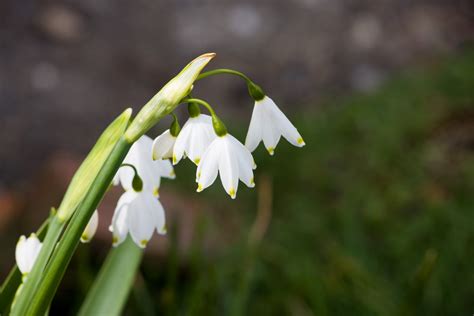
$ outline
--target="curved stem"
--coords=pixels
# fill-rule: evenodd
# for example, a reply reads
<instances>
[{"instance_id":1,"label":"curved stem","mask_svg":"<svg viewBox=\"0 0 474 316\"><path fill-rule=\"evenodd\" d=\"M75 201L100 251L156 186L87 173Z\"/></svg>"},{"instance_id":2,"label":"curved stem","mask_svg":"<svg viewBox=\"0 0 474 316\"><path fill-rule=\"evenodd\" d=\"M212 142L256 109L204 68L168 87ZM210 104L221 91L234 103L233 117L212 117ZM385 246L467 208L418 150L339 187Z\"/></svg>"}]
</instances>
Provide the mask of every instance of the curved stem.
<instances>
[{"instance_id":1,"label":"curved stem","mask_svg":"<svg viewBox=\"0 0 474 316\"><path fill-rule=\"evenodd\" d=\"M139 176L138 172L135 166L131 164L127 163L123 163L120 165L120 169L122 167L129 167L133 169L135 174L135 176Z\"/></svg>"},{"instance_id":2,"label":"curved stem","mask_svg":"<svg viewBox=\"0 0 474 316\"><path fill-rule=\"evenodd\" d=\"M182 103L196 103L201 105L207 108L207 109L210 113L212 116L216 116L216 114L214 110L213 109L210 104L203 100L195 98L190 98L182 101Z\"/></svg>"},{"instance_id":3,"label":"curved stem","mask_svg":"<svg viewBox=\"0 0 474 316\"><path fill-rule=\"evenodd\" d=\"M250 78L244 74L238 71L230 69L222 68L218 69L216 69L205 72L200 74L196 79L196 81L203 79L210 76L221 74L229 74L241 77L243 79L248 82L252 82Z\"/></svg>"}]
</instances>

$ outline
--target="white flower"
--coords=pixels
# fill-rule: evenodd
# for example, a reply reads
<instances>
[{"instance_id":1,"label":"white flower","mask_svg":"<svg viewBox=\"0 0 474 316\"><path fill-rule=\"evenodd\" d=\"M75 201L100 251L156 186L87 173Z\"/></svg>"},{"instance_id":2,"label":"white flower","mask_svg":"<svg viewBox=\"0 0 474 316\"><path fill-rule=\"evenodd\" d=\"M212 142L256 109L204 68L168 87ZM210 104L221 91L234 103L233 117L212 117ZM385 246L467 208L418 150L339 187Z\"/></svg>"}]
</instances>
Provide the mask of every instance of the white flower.
<instances>
[{"instance_id":1,"label":"white flower","mask_svg":"<svg viewBox=\"0 0 474 316\"><path fill-rule=\"evenodd\" d=\"M28 274L31 270L34 264L41 249L42 244L33 232L27 239L25 236L21 236L16 246L15 257L17 265L22 274Z\"/></svg>"},{"instance_id":2,"label":"white flower","mask_svg":"<svg viewBox=\"0 0 474 316\"><path fill-rule=\"evenodd\" d=\"M144 248L153 235L155 228L159 234L166 234L164 209L158 199L150 192L146 191L136 192L134 190L123 193L118 202L112 220L112 225L108 228L113 234L113 245L116 246L124 241L129 232L133 240L139 247Z\"/></svg>"},{"instance_id":3,"label":"white flower","mask_svg":"<svg viewBox=\"0 0 474 316\"><path fill-rule=\"evenodd\" d=\"M95 234L97 230L98 224L99 219L97 210L95 210L88 223L80 239L82 243L88 243L92 239Z\"/></svg>"},{"instance_id":4,"label":"white flower","mask_svg":"<svg viewBox=\"0 0 474 316\"><path fill-rule=\"evenodd\" d=\"M173 165L177 164L182 158L185 153L196 165L198 165L204 152L212 141L216 138L216 136L213 129L211 116L200 114L198 116L189 118L178 135L174 146L173 155Z\"/></svg>"},{"instance_id":5,"label":"white flower","mask_svg":"<svg viewBox=\"0 0 474 316\"><path fill-rule=\"evenodd\" d=\"M250 151L254 151L262 139L264 144L270 155L273 155L274 151L282 135L292 144L299 147L305 146L305 142L294 126L277 106L272 99L267 96L265 96L262 100L256 101L252 115L249 128L246 139L245 144Z\"/></svg>"},{"instance_id":6,"label":"white flower","mask_svg":"<svg viewBox=\"0 0 474 316\"><path fill-rule=\"evenodd\" d=\"M199 192L210 186L217 178L218 170L220 175L222 184L227 193L234 199L238 188L238 183L239 179L249 187L254 187L254 183L253 170L256 166L252 156L248 149L230 134L225 134L224 136L216 137L204 153L202 159L197 168L196 179L198 183L198 187L197 191Z\"/></svg>"},{"instance_id":7,"label":"white flower","mask_svg":"<svg viewBox=\"0 0 474 316\"><path fill-rule=\"evenodd\" d=\"M172 158L173 154L173 148L177 138L171 134L169 129L163 133L156 138L153 142L152 149L152 156L153 160L167 159Z\"/></svg>"},{"instance_id":8,"label":"white flower","mask_svg":"<svg viewBox=\"0 0 474 316\"><path fill-rule=\"evenodd\" d=\"M174 179L175 175L172 164L169 160L162 160L152 161L152 145L153 141L150 137L143 135L133 144L123 163L131 164L136 168L139 176L143 182L143 190L153 192L157 197L161 179L162 177ZM118 175L123 188L127 191L132 190L132 181L135 175L134 171L131 167L123 166L118 170Z\"/></svg>"}]
</instances>

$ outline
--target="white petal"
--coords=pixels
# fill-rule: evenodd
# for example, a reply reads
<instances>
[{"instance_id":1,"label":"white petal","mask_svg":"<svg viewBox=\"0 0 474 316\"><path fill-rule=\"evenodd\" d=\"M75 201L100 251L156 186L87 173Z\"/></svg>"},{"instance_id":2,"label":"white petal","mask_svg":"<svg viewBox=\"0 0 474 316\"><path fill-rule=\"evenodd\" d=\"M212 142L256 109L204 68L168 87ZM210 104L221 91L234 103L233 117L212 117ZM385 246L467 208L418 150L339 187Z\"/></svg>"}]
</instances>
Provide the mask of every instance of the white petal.
<instances>
[{"instance_id":1,"label":"white petal","mask_svg":"<svg viewBox=\"0 0 474 316\"><path fill-rule=\"evenodd\" d=\"M238 156L239 172L239 178L249 187L254 187L255 185L254 181L253 168L254 165L253 160L250 153L247 148L242 145L242 147L240 150L236 150L236 153L234 153ZM241 145L240 142L239 145Z\"/></svg>"},{"instance_id":2,"label":"white petal","mask_svg":"<svg viewBox=\"0 0 474 316\"><path fill-rule=\"evenodd\" d=\"M86 243L90 241L93 237L95 234L97 230L98 224L99 219L97 210L95 210L88 223L81 237L81 242Z\"/></svg>"},{"instance_id":3,"label":"white petal","mask_svg":"<svg viewBox=\"0 0 474 316\"><path fill-rule=\"evenodd\" d=\"M261 102L256 101L254 107L250 123L245 142L245 146L252 152L255 150L262 139L262 128L264 128L264 122L262 118L263 113L263 108Z\"/></svg>"},{"instance_id":4,"label":"white petal","mask_svg":"<svg viewBox=\"0 0 474 316\"><path fill-rule=\"evenodd\" d=\"M267 104L268 102L268 111L272 113L271 116L273 117L274 123L278 128L280 132L289 142L295 146L301 147L305 145L303 139L295 127L278 107L274 102L274 101L267 97L264 97L268 99Z\"/></svg>"},{"instance_id":5,"label":"white petal","mask_svg":"<svg viewBox=\"0 0 474 316\"><path fill-rule=\"evenodd\" d=\"M153 160L166 159L172 158L173 149L176 139L176 137L172 136L169 129L168 129L154 140L152 147L152 156Z\"/></svg>"},{"instance_id":6,"label":"white petal","mask_svg":"<svg viewBox=\"0 0 474 316\"><path fill-rule=\"evenodd\" d=\"M220 152L219 165L219 170L222 184L227 193L231 196L231 198L235 199L238 187L239 173L237 157L234 156L229 138L229 134L226 135L220 138L219 146L221 146Z\"/></svg>"},{"instance_id":7,"label":"white petal","mask_svg":"<svg viewBox=\"0 0 474 316\"><path fill-rule=\"evenodd\" d=\"M137 198L132 201L130 205L129 218L129 228L130 234L134 242L141 248L145 248L153 233L156 224L154 214L154 209L150 207L150 203L149 199L154 199L154 196L150 193L143 191L138 194Z\"/></svg>"},{"instance_id":8,"label":"white petal","mask_svg":"<svg viewBox=\"0 0 474 316\"><path fill-rule=\"evenodd\" d=\"M15 252L15 256L18 267L20 271L24 274L26 274L30 272L34 264L41 249L42 244L39 240L35 234L31 234L29 238L25 238L25 236L21 236L17 244Z\"/></svg>"},{"instance_id":9,"label":"white petal","mask_svg":"<svg viewBox=\"0 0 474 316\"><path fill-rule=\"evenodd\" d=\"M185 147L189 137L190 132L191 118L185 123L185 124L178 135L173 149L173 155L172 159L173 165L175 165L182 159L185 152Z\"/></svg>"},{"instance_id":10,"label":"white petal","mask_svg":"<svg viewBox=\"0 0 474 316\"><path fill-rule=\"evenodd\" d=\"M280 131L273 120L270 112L265 107L265 112L263 118L262 136L264 144L268 152L272 155L274 154L274 151L281 137Z\"/></svg>"},{"instance_id":11,"label":"white petal","mask_svg":"<svg viewBox=\"0 0 474 316\"><path fill-rule=\"evenodd\" d=\"M196 171L196 180L198 183L198 187L197 191L199 192L210 186L214 182L217 177L218 173L219 153L219 139L215 139L204 153Z\"/></svg>"},{"instance_id":12,"label":"white petal","mask_svg":"<svg viewBox=\"0 0 474 316\"><path fill-rule=\"evenodd\" d=\"M113 246L117 246L124 241L128 233L128 214L130 202L136 198L137 194L133 191L130 191L123 193L118 202L112 219L112 223L109 229L113 234Z\"/></svg>"}]
</instances>

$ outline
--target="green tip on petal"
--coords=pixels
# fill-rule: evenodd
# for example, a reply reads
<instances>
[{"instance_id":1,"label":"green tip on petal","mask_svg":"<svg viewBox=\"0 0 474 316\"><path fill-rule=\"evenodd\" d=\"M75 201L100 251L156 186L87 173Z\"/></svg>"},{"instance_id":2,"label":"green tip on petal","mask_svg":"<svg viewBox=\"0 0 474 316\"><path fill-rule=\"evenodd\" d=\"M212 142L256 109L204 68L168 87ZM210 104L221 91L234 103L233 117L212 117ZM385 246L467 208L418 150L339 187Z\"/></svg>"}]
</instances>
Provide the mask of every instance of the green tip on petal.
<instances>
[{"instance_id":1,"label":"green tip on petal","mask_svg":"<svg viewBox=\"0 0 474 316\"><path fill-rule=\"evenodd\" d=\"M174 165L177 164L177 159L176 155L173 154L172 159L172 161Z\"/></svg>"},{"instance_id":2,"label":"green tip on petal","mask_svg":"<svg viewBox=\"0 0 474 316\"><path fill-rule=\"evenodd\" d=\"M141 246L144 247L147 245L148 241L149 240L141 240L140 243Z\"/></svg>"},{"instance_id":3,"label":"green tip on petal","mask_svg":"<svg viewBox=\"0 0 474 316\"><path fill-rule=\"evenodd\" d=\"M156 186L153 190L153 194L155 197L159 197L159 188L157 187Z\"/></svg>"},{"instance_id":4,"label":"green tip on petal","mask_svg":"<svg viewBox=\"0 0 474 316\"><path fill-rule=\"evenodd\" d=\"M197 166L200 162L200 158L195 158L194 161L194 162Z\"/></svg>"},{"instance_id":5,"label":"green tip on petal","mask_svg":"<svg viewBox=\"0 0 474 316\"><path fill-rule=\"evenodd\" d=\"M274 148L273 147L269 147L268 149L267 147L267 150L270 155L274 155Z\"/></svg>"},{"instance_id":6,"label":"green tip on petal","mask_svg":"<svg viewBox=\"0 0 474 316\"><path fill-rule=\"evenodd\" d=\"M118 241L118 237L117 236L113 236L112 241L112 243L114 246L117 245Z\"/></svg>"},{"instance_id":7,"label":"green tip on petal","mask_svg":"<svg viewBox=\"0 0 474 316\"><path fill-rule=\"evenodd\" d=\"M228 191L230 192L228 192L232 199L235 199L236 197L236 192L234 188L232 188Z\"/></svg>"},{"instance_id":8,"label":"green tip on petal","mask_svg":"<svg viewBox=\"0 0 474 316\"><path fill-rule=\"evenodd\" d=\"M81 237L81 241L84 242L88 242L89 240L89 236L87 234L83 234Z\"/></svg>"}]
</instances>

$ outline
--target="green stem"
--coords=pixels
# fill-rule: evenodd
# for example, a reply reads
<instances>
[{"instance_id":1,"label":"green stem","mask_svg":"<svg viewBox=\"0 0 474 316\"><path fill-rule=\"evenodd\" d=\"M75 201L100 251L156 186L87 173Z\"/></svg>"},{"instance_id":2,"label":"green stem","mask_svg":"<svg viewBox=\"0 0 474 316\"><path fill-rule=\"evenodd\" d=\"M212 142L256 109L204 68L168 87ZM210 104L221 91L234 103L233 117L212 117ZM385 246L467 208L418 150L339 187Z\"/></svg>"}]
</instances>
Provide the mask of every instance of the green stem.
<instances>
[{"instance_id":1,"label":"green stem","mask_svg":"<svg viewBox=\"0 0 474 316\"><path fill-rule=\"evenodd\" d=\"M132 239L129 236L125 241L116 248L112 249L106 259L78 314L79 316L96 315L105 315L112 316L120 314L126 302L143 254L143 250L136 246Z\"/></svg>"},{"instance_id":2,"label":"green stem","mask_svg":"<svg viewBox=\"0 0 474 316\"><path fill-rule=\"evenodd\" d=\"M79 242L81 236L89 220L108 188L109 184L116 173L131 146L131 144L122 137L115 146L112 152L94 181L90 189L74 214L70 224L67 228L54 254L50 264L45 270L42 285L37 291L26 314L28 315L44 315L53 298L61 280Z\"/></svg>"},{"instance_id":3,"label":"green stem","mask_svg":"<svg viewBox=\"0 0 474 316\"><path fill-rule=\"evenodd\" d=\"M201 73L197 78L196 81L211 76L221 74L227 74L234 75L238 76L242 78L247 82L252 82L250 78L244 74L238 71L230 69L222 68L220 69L216 69Z\"/></svg>"},{"instance_id":4,"label":"green stem","mask_svg":"<svg viewBox=\"0 0 474 316\"><path fill-rule=\"evenodd\" d=\"M7 314L10 306L13 300L18 287L22 281L22 277L21 273L16 264L15 264L2 285L0 292L0 314ZM42 224L36 232L36 234L40 240L44 239L50 219L49 216Z\"/></svg>"},{"instance_id":5,"label":"green stem","mask_svg":"<svg viewBox=\"0 0 474 316\"><path fill-rule=\"evenodd\" d=\"M201 105L207 108L208 110L212 116L216 116L216 114L214 110L213 109L210 104L205 101L201 99L193 98L188 98L183 101L183 103L196 103Z\"/></svg>"}]
</instances>

